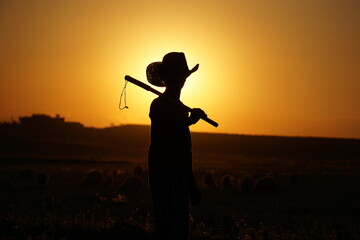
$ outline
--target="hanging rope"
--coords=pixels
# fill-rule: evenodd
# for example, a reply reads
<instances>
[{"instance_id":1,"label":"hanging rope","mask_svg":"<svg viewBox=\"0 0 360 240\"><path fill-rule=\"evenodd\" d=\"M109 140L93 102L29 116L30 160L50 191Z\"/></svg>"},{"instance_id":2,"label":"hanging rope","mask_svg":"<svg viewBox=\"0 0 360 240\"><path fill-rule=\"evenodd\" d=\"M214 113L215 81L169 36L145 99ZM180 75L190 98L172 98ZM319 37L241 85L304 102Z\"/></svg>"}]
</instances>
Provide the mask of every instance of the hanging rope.
<instances>
[{"instance_id":1,"label":"hanging rope","mask_svg":"<svg viewBox=\"0 0 360 240\"><path fill-rule=\"evenodd\" d=\"M126 89L128 81L126 79L125 84L122 91L120 96L119 107L120 110L127 109L129 108L126 103ZM124 106L122 107L121 108L122 100L124 97Z\"/></svg>"}]
</instances>

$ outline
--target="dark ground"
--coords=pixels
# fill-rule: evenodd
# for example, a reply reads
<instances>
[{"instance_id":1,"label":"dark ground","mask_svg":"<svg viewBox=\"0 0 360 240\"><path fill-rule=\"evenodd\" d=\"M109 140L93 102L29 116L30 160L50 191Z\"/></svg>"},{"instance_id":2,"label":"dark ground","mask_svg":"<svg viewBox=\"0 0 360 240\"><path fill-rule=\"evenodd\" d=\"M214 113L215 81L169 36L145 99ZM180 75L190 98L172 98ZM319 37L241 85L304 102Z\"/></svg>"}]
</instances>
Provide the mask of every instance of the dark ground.
<instances>
[{"instance_id":1,"label":"dark ground","mask_svg":"<svg viewBox=\"0 0 360 240\"><path fill-rule=\"evenodd\" d=\"M203 194L202 204L191 209L191 239L242 239L246 240L291 239L305 240L310 239L343 239L356 240L360 238L360 139L297 138L194 133L193 137L194 153L194 167L197 181ZM77 128L73 129L31 129L15 126L0 126L0 239L148 239L152 229L152 213L147 184L146 163L149 129L145 126L128 126L100 129ZM256 182L267 175L270 183L256 187ZM209 177L214 180L216 186L210 186Z\"/></svg>"},{"instance_id":2,"label":"dark ground","mask_svg":"<svg viewBox=\"0 0 360 240\"><path fill-rule=\"evenodd\" d=\"M2 181L0 199L1 239L148 239L152 228L152 215L147 183L146 170L134 177L134 168L137 164L128 163L112 164L43 164L3 166L1 171ZM239 171L236 167L227 169L217 167L206 169L197 165L196 178L203 194L203 203L191 209L191 239L360 239L360 176L351 173L341 174L326 172L323 168L320 174L301 172L296 173L272 171L277 184L276 188L245 190L241 188L241 177L250 173L254 182L264 176L268 169L247 165L248 172ZM100 179L95 178L85 183L86 173L91 169L97 169L101 175ZM216 182L216 187L209 187L204 181L205 172L210 172ZM44 184L38 179L41 172L45 172L50 179ZM231 184L224 182L224 176L230 177ZM274 171L276 161L272 158Z\"/></svg>"}]
</instances>

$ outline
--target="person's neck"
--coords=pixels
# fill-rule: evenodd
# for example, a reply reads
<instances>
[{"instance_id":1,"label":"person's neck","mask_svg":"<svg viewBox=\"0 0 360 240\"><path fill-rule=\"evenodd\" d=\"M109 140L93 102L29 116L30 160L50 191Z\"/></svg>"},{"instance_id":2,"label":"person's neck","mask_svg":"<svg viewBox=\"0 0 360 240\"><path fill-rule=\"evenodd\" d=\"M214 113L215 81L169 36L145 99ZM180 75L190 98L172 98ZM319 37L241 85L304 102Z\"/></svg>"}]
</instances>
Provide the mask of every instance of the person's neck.
<instances>
[{"instance_id":1,"label":"person's neck","mask_svg":"<svg viewBox=\"0 0 360 240\"><path fill-rule=\"evenodd\" d=\"M164 96L168 97L175 100L180 100L181 89L167 87L164 92Z\"/></svg>"}]
</instances>

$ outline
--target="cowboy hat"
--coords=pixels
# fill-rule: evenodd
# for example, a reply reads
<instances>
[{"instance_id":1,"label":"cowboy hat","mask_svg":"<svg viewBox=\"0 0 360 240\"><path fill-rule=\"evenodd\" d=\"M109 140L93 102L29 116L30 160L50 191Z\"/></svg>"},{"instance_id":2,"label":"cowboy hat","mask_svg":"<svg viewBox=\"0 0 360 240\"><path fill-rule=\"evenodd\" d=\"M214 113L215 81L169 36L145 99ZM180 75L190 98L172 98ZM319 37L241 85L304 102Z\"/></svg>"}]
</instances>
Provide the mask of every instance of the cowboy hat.
<instances>
[{"instance_id":1,"label":"cowboy hat","mask_svg":"<svg viewBox=\"0 0 360 240\"><path fill-rule=\"evenodd\" d=\"M146 74L148 82L156 86L161 87L167 86L166 85L165 79L170 79L175 76L181 76L186 78L194 72L198 70L199 64L198 64L190 70L189 69L186 61L185 54L181 52L170 52L164 56L162 62L154 62L148 65L146 70Z\"/></svg>"}]
</instances>

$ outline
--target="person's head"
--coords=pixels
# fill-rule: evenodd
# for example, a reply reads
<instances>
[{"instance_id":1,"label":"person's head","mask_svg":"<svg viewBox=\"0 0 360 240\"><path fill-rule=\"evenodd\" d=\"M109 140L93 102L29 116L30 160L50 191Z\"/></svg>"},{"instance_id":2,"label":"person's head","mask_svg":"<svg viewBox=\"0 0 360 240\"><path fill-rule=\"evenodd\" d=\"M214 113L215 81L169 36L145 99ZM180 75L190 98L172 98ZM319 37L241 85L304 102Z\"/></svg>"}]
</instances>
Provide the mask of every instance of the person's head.
<instances>
[{"instance_id":1,"label":"person's head","mask_svg":"<svg viewBox=\"0 0 360 240\"><path fill-rule=\"evenodd\" d=\"M180 52L170 52L164 56L162 62L155 62L148 65L147 70L147 78L150 83L156 86L163 87L182 88L185 82L187 77L198 69L198 63L193 69L189 70L184 53Z\"/></svg>"}]
</instances>

